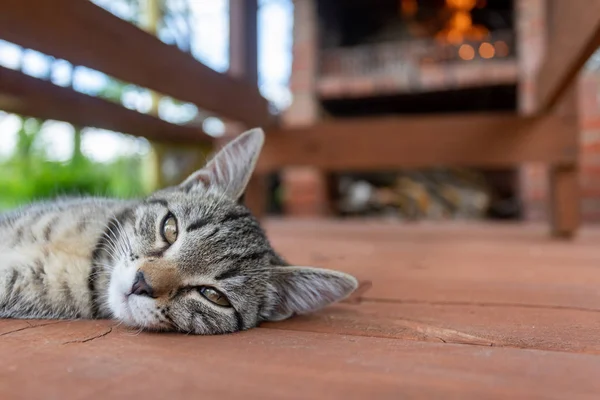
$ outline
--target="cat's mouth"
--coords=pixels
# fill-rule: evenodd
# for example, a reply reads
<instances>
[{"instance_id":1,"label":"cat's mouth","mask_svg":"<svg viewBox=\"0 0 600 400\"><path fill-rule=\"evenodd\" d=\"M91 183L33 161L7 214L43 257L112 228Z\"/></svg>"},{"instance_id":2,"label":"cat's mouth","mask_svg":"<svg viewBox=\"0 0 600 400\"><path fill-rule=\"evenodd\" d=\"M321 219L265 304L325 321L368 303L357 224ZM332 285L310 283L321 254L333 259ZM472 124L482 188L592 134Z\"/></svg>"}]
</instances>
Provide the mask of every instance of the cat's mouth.
<instances>
[{"instance_id":1,"label":"cat's mouth","mask_svg":"<svg viewBox=\"0 0 600 400\"><path fill-rule=\"evenodd\" d=\"M130 303L131 297L133 293L133 284L135 280L135 268L123 266L117 266L112 272L108 290L108 304L114 317L129 325L138 325L135 320L134 315L134 311Z\"/></svg>"}]
</instances>

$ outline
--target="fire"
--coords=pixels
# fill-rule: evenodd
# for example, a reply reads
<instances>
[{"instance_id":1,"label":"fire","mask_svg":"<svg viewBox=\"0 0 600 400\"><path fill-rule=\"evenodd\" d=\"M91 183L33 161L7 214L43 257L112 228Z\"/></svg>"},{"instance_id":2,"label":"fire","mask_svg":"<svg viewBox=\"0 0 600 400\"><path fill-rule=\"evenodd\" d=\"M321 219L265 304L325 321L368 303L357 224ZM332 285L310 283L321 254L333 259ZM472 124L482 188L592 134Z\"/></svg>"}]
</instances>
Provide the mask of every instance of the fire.
<instances>
[{"instance_id":1,"label":"fire","mask_svg":"<svg viewBox=\"0 0 600 400\"><path fill-rule=\"evenodd\" d=\"M417 0L400 0L400 5L401 15L404 16L408 17L412 17L417 13L418 9L418 5Z\"/></svg>"},{"instance_id":2,"label":"fire","mask_svg":"<svg viewBox=\"0 0 600 400\"><path fill-rule=\"evenodd\" d=\"M481 41L487 36L489 32L484 26L478 25L474 25L472 21L471 12L478 4L478 0L445 0L446 8L451 12L451 16L445 28L436 35L436 38L446 43L459 44L466 40Z\"/></svg>"}]
</instances>

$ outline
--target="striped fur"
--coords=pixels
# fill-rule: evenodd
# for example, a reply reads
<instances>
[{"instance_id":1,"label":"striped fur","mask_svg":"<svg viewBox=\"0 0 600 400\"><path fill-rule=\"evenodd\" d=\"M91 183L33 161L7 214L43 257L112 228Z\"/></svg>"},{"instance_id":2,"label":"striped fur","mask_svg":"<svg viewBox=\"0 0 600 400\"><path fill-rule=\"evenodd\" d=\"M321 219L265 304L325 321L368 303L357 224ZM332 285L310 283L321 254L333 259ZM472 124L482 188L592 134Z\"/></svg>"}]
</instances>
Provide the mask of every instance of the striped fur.
<instances>
[{"instance_id":1,"label":"striped fur","mask_svg":"<svg viewBox=\"0 0 600 400\"><path fill-rule=\"evenodd\" d=\"M260 225L245 206L239 203L258 157L264 138L263 131L256 129L242 135L219 152L205 168L194 174L179 186L156 192L147 198L135 201L90 198L64 199L32 205L0 216L0 318L115 318L131 326L153 330L179 331L200 334L216 334L248 329L266 320L281 320L296 314L311 312L348 296L356 287L356 280L351 276L335 271L306 267L289 266L271 247ZM174 218L177 226L177 239L170 244L162 229L168 218ZM204 292L206 288L219 290L231 306L216 305ZM145 290L136 290L136 277L144 276Z\"/></svg>"}]
</instances>

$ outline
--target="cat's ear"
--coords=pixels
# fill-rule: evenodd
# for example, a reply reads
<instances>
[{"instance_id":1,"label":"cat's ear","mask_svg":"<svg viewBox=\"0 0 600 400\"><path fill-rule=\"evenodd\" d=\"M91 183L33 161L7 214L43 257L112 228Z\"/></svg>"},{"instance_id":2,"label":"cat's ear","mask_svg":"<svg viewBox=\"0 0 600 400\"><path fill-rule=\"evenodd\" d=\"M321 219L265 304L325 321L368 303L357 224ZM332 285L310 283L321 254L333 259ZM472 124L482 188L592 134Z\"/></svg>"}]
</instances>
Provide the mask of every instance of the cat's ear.
<instances>
[{"instance_id":1,"label":"cat's ear","mask_svg":"<svg viewBox=\"0 0 600 400\"><path fill-rule=\"evenodd\" d=\"M250 179L261 151L264 141L265 136L262 129L257 128L245 132L229 143L212 158L203 169L197 171L189 177L180 185L180 189L185 191L200 190L205 190L211 186L226 194L232 199L237 200L242 196Z\"/></svg>"},{"instance_id":2,"label":"cat's ear","mask_svg":"<svg viewBox=\"0 0 600 400\"><path fill-rule=\"evenodd\" d=\"M357 280L348 274L331 270L307 267L285 266L274 268L271 283L271 303L262 317L269 321L277 321L285 319L295 314L303 314L315 311L335 302L342 300L350 295L358 286Z\"/></svg>"}]
</instances>

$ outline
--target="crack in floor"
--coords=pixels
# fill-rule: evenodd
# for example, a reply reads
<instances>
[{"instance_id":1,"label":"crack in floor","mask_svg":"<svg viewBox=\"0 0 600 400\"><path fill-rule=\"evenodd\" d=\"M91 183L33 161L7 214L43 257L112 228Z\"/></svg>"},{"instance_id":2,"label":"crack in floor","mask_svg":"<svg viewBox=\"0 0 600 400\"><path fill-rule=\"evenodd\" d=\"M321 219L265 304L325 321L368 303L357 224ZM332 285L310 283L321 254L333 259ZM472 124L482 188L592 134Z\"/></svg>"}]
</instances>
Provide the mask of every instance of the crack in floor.
<instances>
[{"instance_id":1,"label":"crack in floor","mask_svg":"<svg viewBox=\"0 0 600 400\"><path fill-rule=\"evenodd\" d=\"M30 322L26 321L25 322L28 326L1 333L0 332L0 337L8 335L14 333L36 328L43 327L60 323L67 322L62 320L60 321L55 321L47 323L35 325L32 325Z\"/></svg>"},{"instance_id":2,"label":"crack in floor","mask_svg":"<svg viewBox=\"0 0 600 400\"><path fill-rule=\"evenodd\" d=\"M69 341L62 343L63 345L77 343L85 343L93 341L97 339L102 338L106 336L112 332L113 328L114 327L109 327L108 330L102 333L88 338Z\"/></svg>"},{"instance_id":3,"label":"crack in floor","mask_svg":"<svg viewBox=\"0 0 600 400\"><path fill-rule=\"evenodd\" d=\"M435 342L439 341L448 344L457 344L490 347L508 347L511 345L506 345L482 336L478 336L456 330L436 326L417 321L403 319L392 321L394 325L400 326L406 330L413 332L415 334L402 336L399 334L380 332L379 333L371 331L359 332L354 331L348 332L341 332L311 329L297 329L286 327L279 327L275 324L270 324L267 326L260 326L260 328L287 331L307 332L327 334L327 333L336 334L347 336L354 336L385 339L406 340L425 342Z\"/></svg>"}]
</instances>

